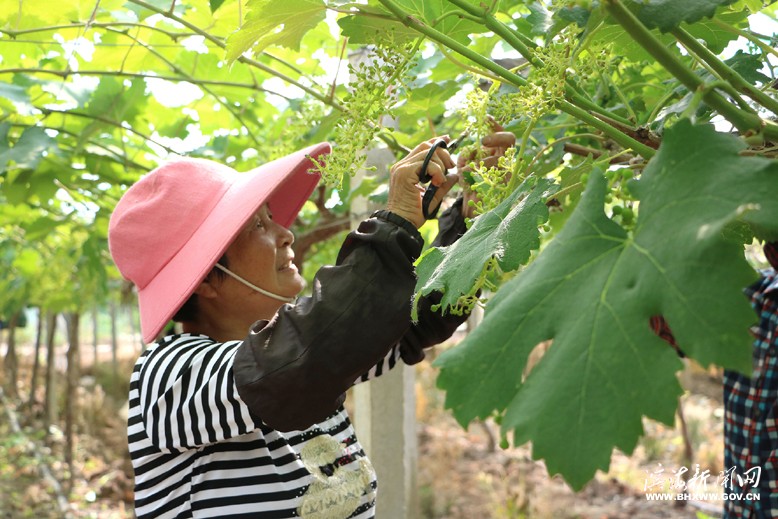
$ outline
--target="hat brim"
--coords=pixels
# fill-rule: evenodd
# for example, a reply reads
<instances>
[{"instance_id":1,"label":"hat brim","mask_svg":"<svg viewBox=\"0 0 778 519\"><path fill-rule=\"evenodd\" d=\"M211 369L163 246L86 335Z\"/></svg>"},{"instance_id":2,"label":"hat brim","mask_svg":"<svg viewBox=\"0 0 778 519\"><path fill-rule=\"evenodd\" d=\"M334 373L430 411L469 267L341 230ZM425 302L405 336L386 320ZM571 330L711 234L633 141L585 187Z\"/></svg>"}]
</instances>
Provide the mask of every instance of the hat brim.
<instances>
[{"instance_id":1,"label":"hat brim","mask_svg":"<svg viewBox=\"0 0 778 519\"><path fill-rule=\"evenodd\" d=\"M268 203L273 213L274 220L285 227L289 227L318 183L320 176L317 172L311 172L313 164L312 160L331 151L329 143L319 143L261 166L245 173L235 175L233 183L200 226L185 244L147 285L138 292L143 341L152 343L172 317L191 295L202 280L207 275L248 221L264 203Z\"/></svg>"}]
</instances>

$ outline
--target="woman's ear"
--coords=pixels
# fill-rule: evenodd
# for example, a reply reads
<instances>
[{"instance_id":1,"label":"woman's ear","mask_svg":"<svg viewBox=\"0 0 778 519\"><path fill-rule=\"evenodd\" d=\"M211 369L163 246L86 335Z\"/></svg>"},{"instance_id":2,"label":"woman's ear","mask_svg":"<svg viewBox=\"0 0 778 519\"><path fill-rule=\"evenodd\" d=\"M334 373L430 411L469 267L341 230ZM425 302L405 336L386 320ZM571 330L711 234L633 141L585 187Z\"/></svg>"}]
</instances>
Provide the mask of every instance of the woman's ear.
<instances>
[{"instance_id":1,"label":"woman's ear","mask_svg":"<svg viewBox=\"0 0 778 519\"><path fill-rule=\"evenodd\" d=\"M211 281L211 276L207 276L198 286L193 293L196 294L201 298L210 299L217 297L218 293L215 286Z\"/></svg>"}]
</instances>

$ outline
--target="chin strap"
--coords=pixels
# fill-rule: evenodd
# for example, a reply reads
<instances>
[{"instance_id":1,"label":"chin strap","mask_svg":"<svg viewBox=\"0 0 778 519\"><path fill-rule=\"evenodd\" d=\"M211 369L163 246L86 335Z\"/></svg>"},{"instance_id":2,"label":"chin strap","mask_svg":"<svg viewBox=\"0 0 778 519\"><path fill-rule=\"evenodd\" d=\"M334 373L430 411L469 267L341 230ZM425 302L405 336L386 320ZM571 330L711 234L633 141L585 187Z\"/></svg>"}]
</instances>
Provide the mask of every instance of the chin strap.
<instances>
[{"instance_id":1,"label":"chin strap","mask_svg":"<svg viewBox=\"0 0 778 519\"><path fill-rule=\"evenodd\" d=\"M239 282L256 291L264 295L283 302L288 303L294 302L296 298L291 298L272 293L255 285L218 263L214 266L219 269Z\"/></svg>"}]
</instances>

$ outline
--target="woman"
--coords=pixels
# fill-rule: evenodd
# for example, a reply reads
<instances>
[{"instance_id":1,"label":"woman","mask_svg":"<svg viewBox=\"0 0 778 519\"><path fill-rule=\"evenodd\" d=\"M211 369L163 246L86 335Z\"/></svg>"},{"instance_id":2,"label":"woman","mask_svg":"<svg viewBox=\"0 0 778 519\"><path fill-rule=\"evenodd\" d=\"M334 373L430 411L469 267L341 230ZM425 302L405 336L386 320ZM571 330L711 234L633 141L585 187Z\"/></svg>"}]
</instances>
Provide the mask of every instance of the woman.
<instances>
[{"instance_id":1,"label":"woman","mask_svg":"<svg viewBox=\"0 0 778 519\"><path fill-rule=\"evenodd\" d=\"M137 286L144 341L152 343L171 318L182 322L183 334L164 337L146 349L137 362L131 379L128 439L134 471L137 517L374 518L376 475L357 440L343 404L347 388L391 368L400 359L411 365L424 357L423 349L447 339L463 319L430 312L434 298L421 301L419 323L410 322L410 303L415 281L413 265L424 243L417 229L423 222L418 174L433 140L422 143L392 168L387 210L377 212L346 237L335 266L322 268L316 275L311 296L294 300L305 284L293 263L293 234L287 229L319 180L310 170L312 160L329 153L329 144L321 143L243 174L210 161L181 159L159 167L130 188L113 211L109 231L110 250L121 273ZM458 180L446 171L455 165L445 149L438 148L427 170L438 189L433 208ZM455 239L465 230L460 203L441 218L441 234ZM497 133L485 139L491 164L515 141L511 133Z\"/></svg>"}]
</instances>

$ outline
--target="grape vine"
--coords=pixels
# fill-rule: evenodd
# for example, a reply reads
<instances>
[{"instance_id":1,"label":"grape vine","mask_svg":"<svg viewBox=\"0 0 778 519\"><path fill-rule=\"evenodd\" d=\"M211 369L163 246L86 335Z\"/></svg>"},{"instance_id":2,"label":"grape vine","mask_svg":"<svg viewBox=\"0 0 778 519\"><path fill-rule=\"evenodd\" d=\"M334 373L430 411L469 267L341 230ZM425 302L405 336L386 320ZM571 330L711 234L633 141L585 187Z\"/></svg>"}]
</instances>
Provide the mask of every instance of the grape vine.
<instances>
[{"instance_id":1,"label":"grape vine","mask_svg":"<svg viewBox=\"0 0 778 519\"><path fill-rule=\"evenodd\" d=\"M738 370L748 368L750 309L739 293L754 275L741 250L754 240L778 239L778 209L774 200L778 137L774 35L752 30L748 21L757 13L776 24L776 6L752 0L528 0L520 2L373 0L357 3L328 0L248 1L199 1L104 0L40 10L31 1L0 4L0 224L5 232L2 244L16 271L48 276L43 286L94 284L52 251L87 250L91 271L103 279L117 276L103 257L108 215L125 187L162 160L181 153L208 157L244 170L319 140L333 141L334 153L318 166L330 188L319 190L316 206L335 225L348 210L348 197L330 197L364 161L363 150L381 139L399 153L434 135L467 133L474 144L489 132L488 114L517 136L517 144L493 168L483 166L478 144L458 151L472 159L467 177L478 196L469 232L452 247L427 250L417 265L417 294L442 291L441 312L463 312L483 304L486 319L461 345L441 355L439 384L447 393L447 405L463 425L476 418L500 417L502 437L533 444L534 454L578 489L606 464L614 446L630 453L641 433L642 416L671 423L679 389L675 375L680 362L647 328L648 317L663 313L691 360ZM373 58L352 68L348 87L327 65L367 47ZM529 354L540 342L552 345L528 377L522 375ZM160 85L176 84L176 96L163 96ZM24 246L40 241L46 246L31 254ZM90 53L71 52L75 44L90 46ZM32 267L57 265L56 273ZM392 116L394 130L382 122Z\"/></svg>"},{"instance_id":2,"label":"grape vine","mask_svg":"<svg viewBox=\"0 0 778 519\"><path fill-rule=\"evenodd\" d=\"M398 95L412 78L407 74L413 65L415 56L421 41L411 42L398 42L392 32L387 32L380 36L381 44L370 48L370 55L364 60L354 65L349 64L349 69L354 79L349 92L342 101L343 111L339 118L333 134L334 148L331 154L317 163L317 168L328 185L341 187L344 177L352 175L364 167L366 159L365 151L380 132L390 130L382 124L385 118L392 118L395 114L393 107L397 103Z\"/></svg>"}]
</instances>

